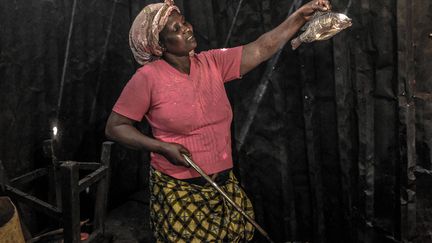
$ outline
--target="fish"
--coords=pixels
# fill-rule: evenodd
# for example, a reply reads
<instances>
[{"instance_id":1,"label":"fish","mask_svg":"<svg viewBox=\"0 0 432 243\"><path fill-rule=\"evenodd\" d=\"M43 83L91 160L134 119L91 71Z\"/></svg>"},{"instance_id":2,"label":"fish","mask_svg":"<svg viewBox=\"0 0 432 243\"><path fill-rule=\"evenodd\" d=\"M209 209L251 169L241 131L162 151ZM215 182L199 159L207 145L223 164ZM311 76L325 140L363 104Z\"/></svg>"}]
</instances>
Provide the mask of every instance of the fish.
<instances>
[{"instance_id":1,"label":"fish","mask_svg":"<svg viewBox=\"0 0 432 243\"><path fill-rule=\"evenodd\" d=\"M304 26L304 27L301 29L305 31L291 41L291 45L293 50L297 49L302 43L309 43L315 41L325 40L329 39L341 31L351 26L352 26L352 20L347 16L345 14L332 12L325 12L317 11L312 17Z\"/></svg>"}]
</instances>

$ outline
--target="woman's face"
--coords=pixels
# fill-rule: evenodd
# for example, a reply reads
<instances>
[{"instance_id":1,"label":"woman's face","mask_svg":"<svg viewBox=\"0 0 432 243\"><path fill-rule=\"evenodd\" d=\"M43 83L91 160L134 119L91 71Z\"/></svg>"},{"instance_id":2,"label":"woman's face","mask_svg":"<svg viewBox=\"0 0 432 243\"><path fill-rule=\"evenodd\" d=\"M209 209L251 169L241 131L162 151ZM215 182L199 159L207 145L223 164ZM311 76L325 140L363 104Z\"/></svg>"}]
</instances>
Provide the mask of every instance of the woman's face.
<instances>
[{"instance_id":1,"label":"woman's face","mask_svg":"<svg viewBox=\"0 0 432 243\"><path fill-rule=\"evenodd\" d=\"M195 38L193 34L193 29L191 24L185 21L184 16L180 14L176 11L172 11L167 23L159 35L161 46L164 47L166 52L174 54L178 56L188 56L190 51L194 50L197 45Z\"/></svg>"}]
</instances>

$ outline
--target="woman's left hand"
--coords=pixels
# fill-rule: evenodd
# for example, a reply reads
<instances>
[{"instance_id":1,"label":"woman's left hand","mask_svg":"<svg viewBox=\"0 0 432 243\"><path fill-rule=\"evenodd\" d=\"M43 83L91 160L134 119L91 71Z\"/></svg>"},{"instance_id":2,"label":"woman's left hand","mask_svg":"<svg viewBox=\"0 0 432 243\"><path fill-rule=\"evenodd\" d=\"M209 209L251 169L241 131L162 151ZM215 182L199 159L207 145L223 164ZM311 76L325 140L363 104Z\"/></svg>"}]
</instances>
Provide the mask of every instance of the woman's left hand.
<instances>
[{"instance_id":1,"label":"woman's left hand","mask_svg":"<svg viewBox=\"0 0 432 243\"><path fill-rule=\"evenodd\" d=\"M296 11L305 21L308 21L316 11L324 11L322 12L328 11L331 9L331 5L329 1L327 0L313 0L304 5Z\"/></svg>"}]
</instances>

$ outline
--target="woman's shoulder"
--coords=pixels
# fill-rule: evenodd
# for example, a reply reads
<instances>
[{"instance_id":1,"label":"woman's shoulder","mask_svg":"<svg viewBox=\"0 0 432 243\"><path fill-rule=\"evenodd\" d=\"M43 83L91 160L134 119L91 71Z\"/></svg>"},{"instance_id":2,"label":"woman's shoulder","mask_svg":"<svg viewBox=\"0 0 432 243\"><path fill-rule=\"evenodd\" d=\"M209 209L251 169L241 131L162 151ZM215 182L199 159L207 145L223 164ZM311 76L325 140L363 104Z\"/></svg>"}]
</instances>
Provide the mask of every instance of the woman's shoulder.
<instances>
[{"instance_id":1,"label":"woman's shoulder","mask_svg":"<svg viewBox=\"0 0 432 243\"><path fill-rule=\"evenodd\" d=\"M144 65L138 68L132 76L129 82L133 83L140 86L145 85L150 87L154 85L154 84L157 80L158 76L160 78L163 73L165 73L160 70L161 68L159 59L155 61L151 62Z\"/></svg>"},{"instance_id":2,"label":"woman's shoulder","mask_svg":"<svg viewBox=\"0 0 432 243\"><path fill-rule=\"evenodd\" d=\"M197 59L204 59L213 58L221 56L237 54L235 53L239 52L242 48L242 46L235 46L237 47L223 48L218 48L201 51L200 53L196 54Z\"/></svg>"},{"instance_id":3,"label":"woman's shoulder","mask_svg":"<svg viewBox=\"0 0 432 243\"><path fill-rule=\"evenodd\" d=\"M164 71L164 65L162 65L162 61L161 60L158 60L151 62L144 65L138 68L133 76L137 76L144 80L150 81L154 79L164 77L162 76L166 75L166 71Z\"/></svg>"},{"instance_id":4,"label":"woman's shoulder","mask_svg":"<svg viewBox=\"0 0 432 243\"><path fill-rule=\"evenodd\" d=\"M151 62L144 65L140 67L136 70L136 73L138 73L142 75L151 75L151 76L155 74L155 72L160 72L162 65L161 60L157 60L152 62Z\"/></svg>"}]
</instances>

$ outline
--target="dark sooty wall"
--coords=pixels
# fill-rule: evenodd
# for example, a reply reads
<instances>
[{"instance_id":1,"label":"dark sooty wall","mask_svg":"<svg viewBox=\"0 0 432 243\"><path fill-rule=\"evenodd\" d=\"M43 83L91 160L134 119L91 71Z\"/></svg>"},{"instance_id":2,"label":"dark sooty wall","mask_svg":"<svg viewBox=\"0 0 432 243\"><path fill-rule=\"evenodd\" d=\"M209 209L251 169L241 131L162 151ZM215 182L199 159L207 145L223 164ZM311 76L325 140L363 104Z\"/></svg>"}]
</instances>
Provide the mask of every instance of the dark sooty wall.
<instances>
[{"instance_id":1,"label":"dark sooty wall","mask_svg":"<svg viewBox=\"0 0 432 243\"><path fill-rule=\"evenodd\" d=\"M432 173L431 162L432 128L431 123L432 57L432 3L427 0L388 0L384 1L362 0L332 0L335 11L346 11L353 20L353 26L329 41L303 45L298 51L291 51L289 47L284 48L273 66L263 64L240 80L226 85L236 116L233 124L235 169L254 204L257 220L276 241L300 240L316 242L432 242ZM0 156L11 178L48 163L42 157L42 141L51 137L51 128L55 123L59 128L56 150L59 159L89 161L98 159L106 118L121 89L137 67L127 45L128 30L133 18L144 5L153 1L121 0L115 1L107 0L77 1L68 56L65 56L74 1L50 0L0 0L0 7L0 111ZM198 1L176 1L195 28L200 50L223 47L239 0L202 0ZM293 1L288 0L249 0L242 3L228 46L248 43L284 20ZM146 154L132 153L120 148L113 166L111 205L121 204L121 198L145 187L148 163ZM65 57L67 61L62 85L62 76ZM255 241L263 241L257 231ZM148 131L146 124L142 123L142 131Z\"/></svg>"}]
</instances>

